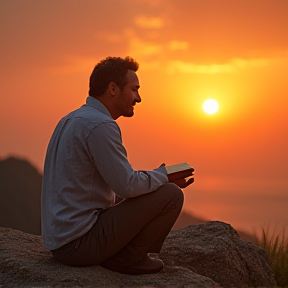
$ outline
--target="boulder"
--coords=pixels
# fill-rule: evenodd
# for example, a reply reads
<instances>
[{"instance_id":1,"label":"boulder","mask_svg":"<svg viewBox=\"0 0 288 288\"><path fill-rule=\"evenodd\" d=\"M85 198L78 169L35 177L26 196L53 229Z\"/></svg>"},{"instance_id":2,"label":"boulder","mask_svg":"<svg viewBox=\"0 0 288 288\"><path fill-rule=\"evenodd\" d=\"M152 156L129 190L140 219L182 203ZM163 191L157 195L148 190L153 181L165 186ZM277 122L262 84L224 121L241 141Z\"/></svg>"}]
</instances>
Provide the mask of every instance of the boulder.
<instances>
[{"instance_id":1,"label":"boulder","mask_svg":"<svg viewBox=\"0 0 288 288\"><path fill-rule=\"evenodd\" d=\"M228 224L218 221L211 221L170 232L161 251L160 256L168 267L184 267L196 273L209 278L224 287L276 287L276 285L270 263L267 252L254 244L241 240L235 230Z\"/></svg>"},{"instance_id":2,"label":"boulder","mask_svg":"<svg viewBox=\"0 0 288 288\"><path fill-rule=\"evenodd\" d=\"M0 228L0 287L116 287L216 287L276 287L267 253L261 248L255 245L241 240L234 229L228 224L217 221L213 221L196 225L192 225L180 230L175 230L170 232L163 246L160 257L165 262L165 268L157 274L132 276L115 273L98 266L80 268L64 266L53 258L50 252L43 248L41 236L29 234L9 228Z\"/></svg>"}]
</instances>

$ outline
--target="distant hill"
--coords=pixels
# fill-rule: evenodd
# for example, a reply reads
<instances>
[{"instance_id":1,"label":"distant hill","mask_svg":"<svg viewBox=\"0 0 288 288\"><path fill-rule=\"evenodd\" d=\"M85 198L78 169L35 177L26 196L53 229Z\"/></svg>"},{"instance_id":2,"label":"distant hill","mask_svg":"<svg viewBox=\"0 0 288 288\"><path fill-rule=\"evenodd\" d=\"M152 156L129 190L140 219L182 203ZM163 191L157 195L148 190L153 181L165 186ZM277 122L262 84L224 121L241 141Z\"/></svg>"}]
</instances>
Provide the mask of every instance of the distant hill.
<instances>
[{"instance_id":1,"label":"distant hill","mask_svg":"<svg viewBox=\"0 0 288 288\"><path fill-rule=\"evenodd\" d=\"M190 225L195 225L206 222L208 221L197 217L196 217L188 212L187 212L184 210L182 210L182 211L176 222L173 227L173 230L181 229L186 227Z\"/></svg>"},{"instance_id":2,"label":"distant hill","mask_svg":"<svg viewBox=\"0 0 288 288\"><path fill-rule=\"evenodd\" d=\"M3 227L13 228L32 234L41 235L41 191L42 175L28 162L26 160L10 157L0 161L0 226Z\"/></svg>"}]
</instances>

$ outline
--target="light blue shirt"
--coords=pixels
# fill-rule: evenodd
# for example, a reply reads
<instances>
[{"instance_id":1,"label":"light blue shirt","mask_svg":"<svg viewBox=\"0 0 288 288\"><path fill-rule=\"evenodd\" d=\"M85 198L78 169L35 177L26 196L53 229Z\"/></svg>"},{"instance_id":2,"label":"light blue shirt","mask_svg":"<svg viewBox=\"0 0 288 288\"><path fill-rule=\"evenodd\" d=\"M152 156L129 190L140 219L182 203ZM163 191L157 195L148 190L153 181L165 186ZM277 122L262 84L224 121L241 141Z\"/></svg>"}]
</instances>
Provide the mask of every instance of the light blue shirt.
<instances>
[{"instance_id":1,"label":"light blue shirt","mask_svg":"<svg viewBox=\"0 0 288 288\"><path fill-rule=\"evenodd\" d=\"M80 237L90 230L97 220L99 210L110 207L115 204L115 193L123 198L129 198L152 192L168 181L165 166L149 171L135 171L128 160L126 151L122 143L121 132L119 127L103 104L93 97L88 97L85 105L62 118L55 129L48 146L46 156L43 174L42 191L42 234L44 246L50 250L54 250Z\"/></svg>"}]
</instances>

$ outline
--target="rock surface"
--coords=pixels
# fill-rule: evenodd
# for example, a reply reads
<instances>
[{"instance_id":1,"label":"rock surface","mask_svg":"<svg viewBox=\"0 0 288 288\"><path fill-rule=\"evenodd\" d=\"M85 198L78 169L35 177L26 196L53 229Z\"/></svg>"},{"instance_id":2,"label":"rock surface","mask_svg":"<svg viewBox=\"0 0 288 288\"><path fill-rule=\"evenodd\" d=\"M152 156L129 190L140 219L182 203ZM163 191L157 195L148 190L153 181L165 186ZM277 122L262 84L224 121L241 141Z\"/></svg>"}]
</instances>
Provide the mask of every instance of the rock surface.
<instances>
[{"instance_id":1,"label":"rock surface","mask_svg":"<svg viewBox=\"0 0 288 288\"><path fill-rule=\"evenodd\" d=\"M0 228L0 287L116 287L172 287L276 287L267 254L264 250L253 244L240 240L235 230L229 225L222 222L213 221L191 226L180 230L171 231L164 244L160 256L165 264L164 270L157 274L133 276L124 275L106 270L99 266L81 268L64 266L53 259L50 253L42 247L41 237L8 228Z\"/></svg>"}]
</instances>

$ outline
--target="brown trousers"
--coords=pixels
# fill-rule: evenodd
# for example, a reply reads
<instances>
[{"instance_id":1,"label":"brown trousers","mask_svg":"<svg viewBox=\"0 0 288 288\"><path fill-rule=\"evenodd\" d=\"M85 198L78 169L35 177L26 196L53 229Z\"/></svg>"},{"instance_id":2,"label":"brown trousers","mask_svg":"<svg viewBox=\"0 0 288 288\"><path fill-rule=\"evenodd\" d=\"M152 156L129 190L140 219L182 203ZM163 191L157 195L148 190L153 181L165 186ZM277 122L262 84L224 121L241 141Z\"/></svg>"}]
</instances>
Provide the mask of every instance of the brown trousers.
<instances>
[{"instance_id":1,"label":"brown trousers","mask_svg":"<svg viewBox=\"0 0 288 288\"><path fill-rule=\"evenodd\" d=\"M132 198L127 199L114 206L100 212L99 217L97 221L90 231L81 237L55 250L51 251L54 257L61 262L67 265L74 266L86 266L97 265L110 257L128 266L136 263L147 255L147 253L159 253L166 237L170 231L178 217L182 209L184 197L181 189L173 183L168 183L163 185L154 192Z\"/></svg>"}]
</instances>

